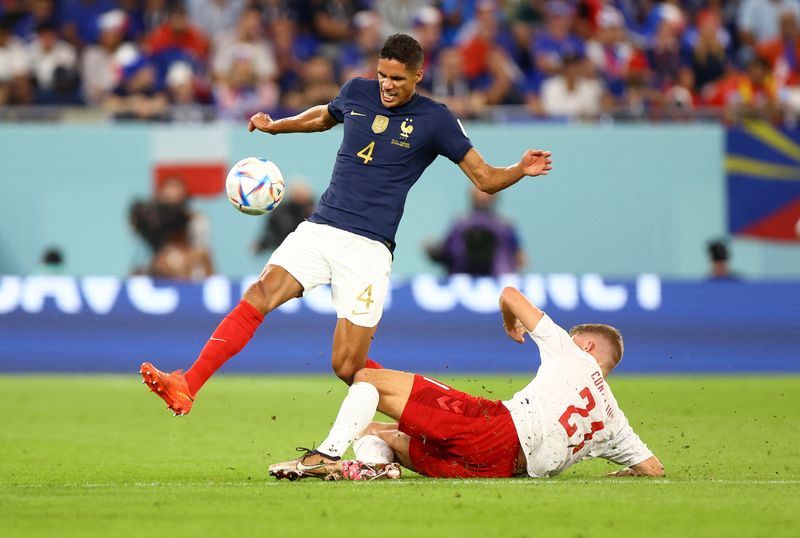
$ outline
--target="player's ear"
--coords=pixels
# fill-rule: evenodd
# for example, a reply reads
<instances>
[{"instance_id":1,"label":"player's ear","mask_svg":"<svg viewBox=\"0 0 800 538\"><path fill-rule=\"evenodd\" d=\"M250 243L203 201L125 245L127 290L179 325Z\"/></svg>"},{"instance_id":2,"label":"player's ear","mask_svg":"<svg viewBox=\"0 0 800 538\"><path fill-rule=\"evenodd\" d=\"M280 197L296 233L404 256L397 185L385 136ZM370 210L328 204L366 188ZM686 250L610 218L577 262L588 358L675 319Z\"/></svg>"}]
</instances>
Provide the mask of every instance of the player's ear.
<instances>
[{"instance_id":1,"label":"player's ear","mask_svg":"<svg viewBox=\"0 0 800 538\"><path fill-rule=\"evenodd\" d=\"M582 347L582 349L588 353L591 353L596 347L596 345L593 339L587 339L584 343Z\"/></svg>"},{"instance_id":2,"label":"player's ear","mask_svg":"<svg viewBox=\"0 0 800 538\"><path fill-rule=\"evenodd\" d=\"M421 67L416 73L415 77L416 83L417 83L421 82L424 76L424 71Z\"/></svg>"}]
</instances>

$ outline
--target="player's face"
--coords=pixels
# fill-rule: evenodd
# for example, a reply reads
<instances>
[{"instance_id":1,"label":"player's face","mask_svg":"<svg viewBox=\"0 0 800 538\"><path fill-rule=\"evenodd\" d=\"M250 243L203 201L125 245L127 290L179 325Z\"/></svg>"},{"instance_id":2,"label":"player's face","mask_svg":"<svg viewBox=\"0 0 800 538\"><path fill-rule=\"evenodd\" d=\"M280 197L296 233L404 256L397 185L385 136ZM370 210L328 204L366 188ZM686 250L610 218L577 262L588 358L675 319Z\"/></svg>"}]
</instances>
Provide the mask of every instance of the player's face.
<instances>
[{"instance_id":1,"label":"player's face","mask_svg":"<svg viewBox=\"0 0 800 538\"><path fill-rule=\"evenodd\" d=\"M381 94L381 102L385 107L390 108L401 106L409 101L413 95L417 84L422 78L422 68L415 71L409 69L406 65L395 59L388 59L382 58L378 60L378 67L377 71Z\"/></svg>"}]
</instances>

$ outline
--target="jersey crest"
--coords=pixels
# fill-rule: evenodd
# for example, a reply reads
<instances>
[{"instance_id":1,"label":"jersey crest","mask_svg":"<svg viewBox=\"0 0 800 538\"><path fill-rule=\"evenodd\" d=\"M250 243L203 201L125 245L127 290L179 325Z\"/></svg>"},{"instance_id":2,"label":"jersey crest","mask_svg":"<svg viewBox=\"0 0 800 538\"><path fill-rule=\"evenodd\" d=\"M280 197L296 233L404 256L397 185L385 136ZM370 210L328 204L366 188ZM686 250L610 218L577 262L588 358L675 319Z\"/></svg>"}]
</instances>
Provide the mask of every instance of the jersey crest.
<instances>
[{"instance_id":1,"label":"jersey crest","mask_svg":"<svg viewBox=\"0 0 800 538\"><path fill-rule=\"evenodd\" d=\"M376 115L372 124L371 128L375 134L379 134L385 131L389 124L389 118L385 116L381 115Z\"/></svg>"}]
</instances>

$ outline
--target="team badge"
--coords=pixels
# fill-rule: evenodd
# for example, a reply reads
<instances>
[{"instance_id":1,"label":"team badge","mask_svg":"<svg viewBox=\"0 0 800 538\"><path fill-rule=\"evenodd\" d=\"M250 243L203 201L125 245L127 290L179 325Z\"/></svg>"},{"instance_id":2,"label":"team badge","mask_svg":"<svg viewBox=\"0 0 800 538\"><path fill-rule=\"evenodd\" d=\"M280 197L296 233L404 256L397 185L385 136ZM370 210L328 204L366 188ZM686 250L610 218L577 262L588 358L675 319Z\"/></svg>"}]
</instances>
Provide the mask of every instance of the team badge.
<instances>
[{"instance_id":1,"label":"team badge","mask_svg":"<svg viewBox=\"0 0 800 538\"><path fill-rule=\"evenodd\" d=\"M413 125L411 125L413 119L406 118L401 125L401 130L400 137L406 140L410 136L414 129Z\"/></svg>"},{"instance_id":2,"label":"team badge","mask_svg":"<svg viewBox=\"0 0 800 538\"><path fill-rule=\"evenodd\" d=\"M379 134L385 131L389 124L389 118L385 116L381 115L376 115L372 124L371 128L375 134Z\"/></svg>"}]
</instances>

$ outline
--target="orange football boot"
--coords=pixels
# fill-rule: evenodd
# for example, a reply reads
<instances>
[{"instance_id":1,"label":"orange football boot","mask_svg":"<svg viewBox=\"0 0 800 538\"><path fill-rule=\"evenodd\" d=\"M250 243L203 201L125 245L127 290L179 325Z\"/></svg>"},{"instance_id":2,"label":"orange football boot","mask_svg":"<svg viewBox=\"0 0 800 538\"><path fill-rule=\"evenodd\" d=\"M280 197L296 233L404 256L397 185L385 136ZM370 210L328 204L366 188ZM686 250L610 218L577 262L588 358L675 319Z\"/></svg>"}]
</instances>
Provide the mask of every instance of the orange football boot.
<instances>
[{"instance_id":1,"label":"orange football boot","mask_svg":"<svg viewBox=\"0 0 800 538\"><path fill-rule=\"evenodd\" d=\"M181 369L168 374L157 369L150 362L145 362L141 364L139 372L142 377L142 383L147 384L148 388L166 402L169 409L173 411L174 416L182 416L188 414L193 405L193 399L190 395L187 383Z\"/></svg>"}]
</instances>

